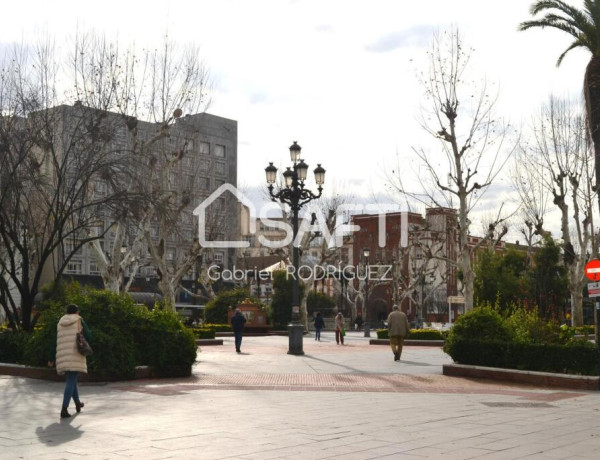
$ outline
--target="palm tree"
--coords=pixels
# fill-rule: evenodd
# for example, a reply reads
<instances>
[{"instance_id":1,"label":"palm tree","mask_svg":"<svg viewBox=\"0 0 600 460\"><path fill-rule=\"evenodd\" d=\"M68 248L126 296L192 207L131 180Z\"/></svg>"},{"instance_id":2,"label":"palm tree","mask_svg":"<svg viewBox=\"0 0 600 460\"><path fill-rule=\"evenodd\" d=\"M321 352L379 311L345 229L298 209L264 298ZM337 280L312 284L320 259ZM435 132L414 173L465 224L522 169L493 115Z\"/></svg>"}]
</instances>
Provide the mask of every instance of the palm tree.
<instances>
[{"instance_id":1,"label":"palm tree","mask_svg":"<svg viewBox=\"0 0 600 460\"><path fill-rule=\"evenodd\" d=\"M531 6L530 11L532 17L541 12L546 12L544 18L524 22L519 25L519 31L537 27L541 28L550 27L566 32L575 39L559 57L557 61L557 67L561 64L566 54L573 49L581 47L587 49L591 54L591 58L586 68L584 80L584 94L586 107L588 128L594 146L596 189L600 183L600 0L584 0L583 9L576 8L560 0L538 0Z\"/></svg>"}]
</instances>

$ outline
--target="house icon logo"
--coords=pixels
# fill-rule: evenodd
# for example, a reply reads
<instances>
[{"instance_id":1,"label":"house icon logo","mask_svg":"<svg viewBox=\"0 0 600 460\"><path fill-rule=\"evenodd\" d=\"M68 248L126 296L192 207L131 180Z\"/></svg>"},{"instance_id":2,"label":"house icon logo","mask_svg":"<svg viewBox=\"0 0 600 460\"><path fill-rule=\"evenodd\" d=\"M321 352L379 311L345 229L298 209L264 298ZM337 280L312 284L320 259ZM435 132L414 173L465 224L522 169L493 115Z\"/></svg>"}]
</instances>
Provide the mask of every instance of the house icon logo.
<instances>
[{"instance_id":1,"label":"house icon logo","mask_svg":"<svg viewBox=\"0 0 600 460\"><path fill-rule=\"evenodd\" d=\"M202 247L209 248L245 248L249 247L249 241L206 241L206 224L207 223L206 214L207 208L225 192L229 192L241 203L249 208L254 214L255 208L251 200L233 185L229 183L225 183L219 187L197 206L193 211L193 215L198 216L198 222L199 242ZM250 233L254 234L256 231L256 223L251 219L249 227Z\"/></svg>"}]
</instances>

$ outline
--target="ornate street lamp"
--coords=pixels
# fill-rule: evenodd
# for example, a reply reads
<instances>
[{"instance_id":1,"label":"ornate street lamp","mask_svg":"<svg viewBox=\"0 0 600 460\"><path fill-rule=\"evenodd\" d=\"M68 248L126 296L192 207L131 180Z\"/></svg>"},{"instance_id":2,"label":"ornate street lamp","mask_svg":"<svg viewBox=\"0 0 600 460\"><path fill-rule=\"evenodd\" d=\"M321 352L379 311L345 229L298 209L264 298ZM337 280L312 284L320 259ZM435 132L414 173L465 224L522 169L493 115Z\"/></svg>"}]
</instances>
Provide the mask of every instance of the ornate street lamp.
<instances>
[{"instance_id":1,"label":"ornate street lamp","mask_svg":"<svg viewBox=\"0 0 600 460\"><path fill-rule=\"evenodd\" d=\"M289 205L292 211L293 241L293 263L294 269L292 299L292 322L288 325L289 339L289 347L288 354L303 355L303 334L304 328L300 321L299 282L298 278L299 260L299 251L296 239L298 231L298 214L303 205L321 196L325 175L325 170L319 163L314 172L318 193L314 193L305 187L305 181L307 177L308 165L300 158L301 148L295 140L290 149L290 157L293 164L283 172L284 186L278 192L274 192L274 185L277 179L277 169L271 162L265 170L269 193L273 201L277 201Z\"/></svg>"},{"instance_id":2,"label":"ornate street lamp","mask_svg":"<svg viewBox=\"0 0 600 460\"><path fill-rule=\"evenodd\" d=\"M364 319L364 337L370 337L370 331L368 319L368 310L369 288L369 262L370 248L365 247L363 250L363 255L365 258L365 266L366 274L365 278L366 282L365 304Z\"/></svg>"}]
</instances>

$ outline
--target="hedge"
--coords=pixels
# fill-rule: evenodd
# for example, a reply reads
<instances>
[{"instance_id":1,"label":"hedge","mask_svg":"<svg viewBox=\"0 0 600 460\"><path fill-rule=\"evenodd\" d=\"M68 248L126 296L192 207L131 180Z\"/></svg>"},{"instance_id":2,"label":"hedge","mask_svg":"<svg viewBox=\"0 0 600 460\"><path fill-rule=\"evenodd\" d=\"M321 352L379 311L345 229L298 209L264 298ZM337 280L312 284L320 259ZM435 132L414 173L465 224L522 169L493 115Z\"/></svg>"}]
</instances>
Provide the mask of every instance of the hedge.
<instances>
[{"instance_id":1,"label":"hedge","mask_svg":"<svg viewBox=\"0 0 600 460\"><path fill-rule=\"evenodd\" d=\"M462 364L556 373L580 374L585 375L598 375L598 350L595 344L585 341L575 341L566 345L554 344L521 343L492 340L464 339L460 338L445 344L444 351L450 355L455 362Z\"/></svg>"},{"instance_id":2,"label":"hedge","mask_svg":"<svg viewBox=\"0 0 600 460\"><path fill-rule=\"evenodd\" d=\"M406 339L409 340L444 340L447 335L447 331L440 331L436 329L411 329ZM377 329L377 339L389 339L388 329Z\"/></svg>"},{"instance_id":3,"label":"hedge","mask_svg":"<svg viewBox=\"0 0 600 460\"><path fill-rule=\"evenodd\" d=\"M201 328L193 328L191 329L196 339L214 339L216 335L214 329L199 327Z\"/></svg>"},{"instance_id":4,"label":"hedge","mask_svg":"<svg viewBox=\"0 0 600 460\"><path fill-rule=\"evenodd\" d=\"M91 344L95 353L87 358L88 370L103 380L117 380L133 378L136 366L152 366L156 376L190 376L191 367L195 361L197 349L193 332L185 328L175 312L158 310L149 311L146 307L135 306L132 300L128 295L96 290L88 290L70 287L64 298L49 300L33 334L20 334L6 333L0 334L0 362L25 364L33 366L47 366L48 361L53 361L56 344L56 328L59 320L65 312L65 304L74 303L78 305L82 316L92 332Z\"/></svg>"}]
</instances>

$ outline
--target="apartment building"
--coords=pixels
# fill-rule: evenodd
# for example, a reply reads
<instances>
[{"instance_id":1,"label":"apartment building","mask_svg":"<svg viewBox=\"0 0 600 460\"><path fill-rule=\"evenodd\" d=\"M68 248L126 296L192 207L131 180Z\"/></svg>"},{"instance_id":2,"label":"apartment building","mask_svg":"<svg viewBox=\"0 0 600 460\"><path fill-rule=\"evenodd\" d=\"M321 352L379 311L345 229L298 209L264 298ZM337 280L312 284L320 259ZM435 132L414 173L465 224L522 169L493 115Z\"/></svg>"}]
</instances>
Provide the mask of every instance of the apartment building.
<instances>
[{"instance_id":1,"label":"apartment building","mask_svg":"<svg viewBox=\"0 0 600 460\"><path fill-rule=\"evenodd\" d=\"M140 160L141 183L145 172L143 165L155 160L167 162L178 155L178 161L172 162L162 184L173 192L187 196L182 209L178 211L177 222L172 233L166 235L165 253L168 262L174 267L189 250L198 231L197 219L192 212L201 202L222 185L228 183L237 186L237 121L206 113L200 113L180 116L169 129L168 135L156 140L161 125L135 119L136 143L153 143L151 147L141 150L141 154L151 157ZM241 233L237 199L229 194L223 194L207 209L212 225L208 239L217 240L238 240ZM83 246L70 260L63 275L67 277L102 286L96 254L87 246ZM109 148L114 152L130 150L132 155L137 155L131 144L131 127L122 122L122 115L108 111L104 118L115 122L104 122L109 128ZM140 267L131 289L141 291L155 291L157 273L146 251L138 253ZM234 249L218 248L206 250L203 256L205 261L227 268L234 264L236 255ZM70 118L76 119L78 110L91 110L78 103L72 106L61 106L55 109L62 111L62 118L67 125ZM196 289L197 270L195 266L184 278L182 284L191 291ZM103 230L113 219L110 209L97 209L97 216ZM112 248L115 235L110 229L100 243L103 248ZM107 193L107 184L100 179L95 182L95 193L99 195ZM157 242L159 235L159 226L156 217L150 226L151 237ZM131 244L136 232L135 227L127 230L126 245ZM183 291L178 294L178 301L188 301L189 297ZM66 241L65 245L73 245L76 241Z\"/></svg>"}]
</instances>

